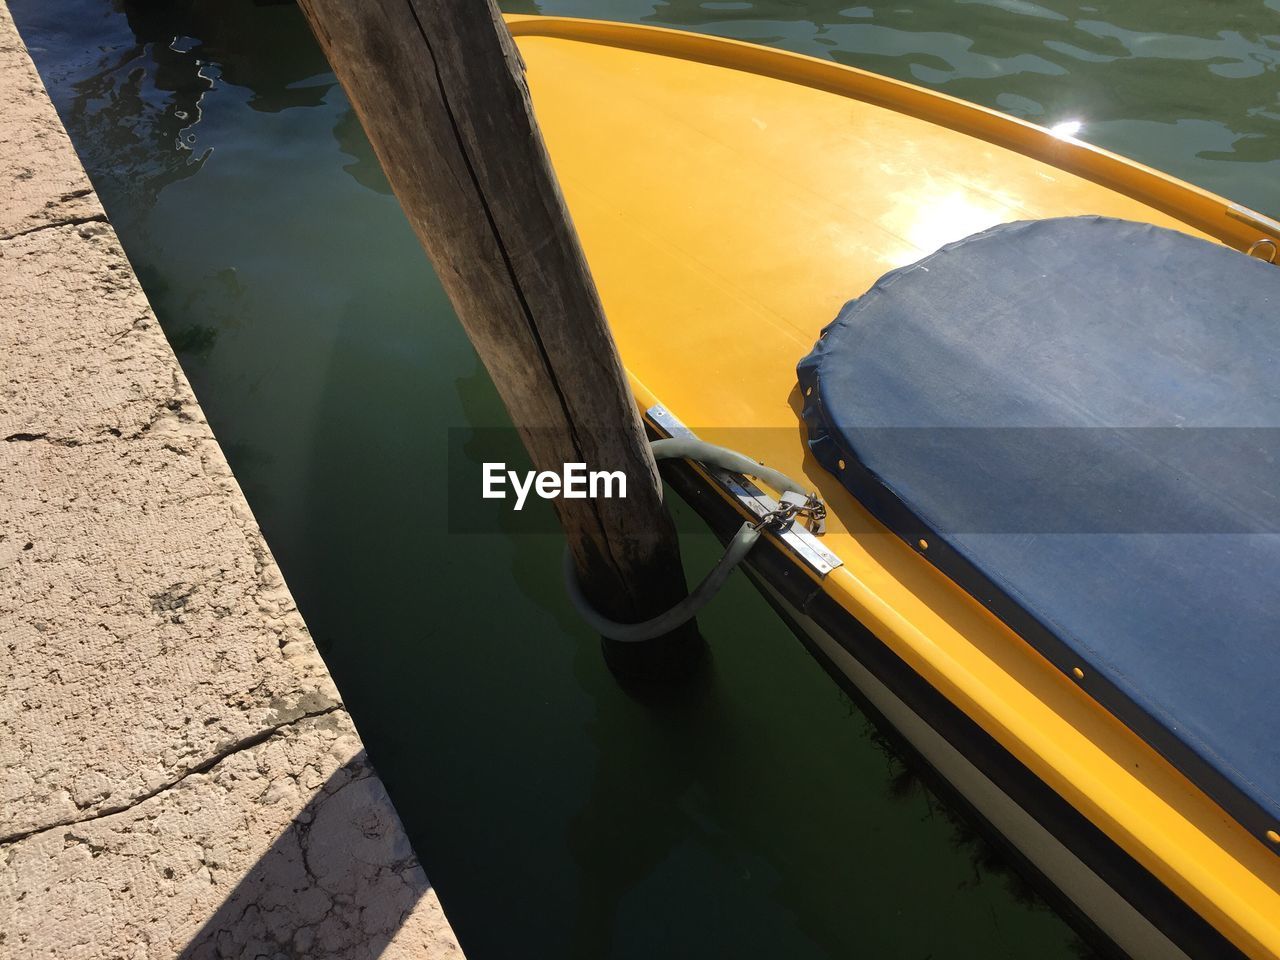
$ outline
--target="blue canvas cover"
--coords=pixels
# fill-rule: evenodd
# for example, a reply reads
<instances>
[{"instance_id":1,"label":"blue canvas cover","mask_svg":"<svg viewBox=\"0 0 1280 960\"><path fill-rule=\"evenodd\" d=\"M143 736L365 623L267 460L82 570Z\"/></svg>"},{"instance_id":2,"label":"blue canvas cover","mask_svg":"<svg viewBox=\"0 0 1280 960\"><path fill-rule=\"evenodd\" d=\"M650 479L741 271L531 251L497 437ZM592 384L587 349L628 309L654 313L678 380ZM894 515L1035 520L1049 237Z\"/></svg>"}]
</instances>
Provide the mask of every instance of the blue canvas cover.
<instances>
[{"instance_id":1,"label":"blue canvas cover","mask_svg":"<svg viewBox=\"0 0 1280 960\"><path fill-rule=\"evenodd\" d=\"M1280 269L1227 248L1155 226L1094 217L1009 223L962 240L881 279L868 293L846 305L798 369L810 446L819 461L883 522L1003 619L1068 675L1083 671L1082 686L1203 788L1257 836L1280 827L1280 428Z\"/></svg>"}]
</instances>

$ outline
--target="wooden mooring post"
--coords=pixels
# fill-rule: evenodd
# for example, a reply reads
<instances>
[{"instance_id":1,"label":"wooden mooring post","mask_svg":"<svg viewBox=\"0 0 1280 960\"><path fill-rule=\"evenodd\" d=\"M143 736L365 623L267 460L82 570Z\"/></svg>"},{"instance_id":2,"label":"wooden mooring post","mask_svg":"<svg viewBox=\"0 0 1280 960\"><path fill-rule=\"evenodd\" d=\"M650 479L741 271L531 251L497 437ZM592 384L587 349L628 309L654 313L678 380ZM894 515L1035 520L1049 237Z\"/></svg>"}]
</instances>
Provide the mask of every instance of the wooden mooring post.
<instances>
[{"instance_id":1,"label":"wooden mooring post","mask_svg":"<svg viewBox=\"0 0 1280 960\"><path fill-rule=\"evenodd\" d=\"M623 470L628 478L626 499L557 499L555 503L586 596L601 614L615 621L636 622L655 616L686 596L686 587L673 523L662 502L662 485L595 287L531 108L522 60L492 0L300 0L300 5L350 99L390 182L538 469L560 472L565 463L585 463L589 469ZM624 679L657 678L684 671L700 659L703 647L692 624L666 638L627 645L605 641L607 659Z\"/></svg>"}]
</instances>

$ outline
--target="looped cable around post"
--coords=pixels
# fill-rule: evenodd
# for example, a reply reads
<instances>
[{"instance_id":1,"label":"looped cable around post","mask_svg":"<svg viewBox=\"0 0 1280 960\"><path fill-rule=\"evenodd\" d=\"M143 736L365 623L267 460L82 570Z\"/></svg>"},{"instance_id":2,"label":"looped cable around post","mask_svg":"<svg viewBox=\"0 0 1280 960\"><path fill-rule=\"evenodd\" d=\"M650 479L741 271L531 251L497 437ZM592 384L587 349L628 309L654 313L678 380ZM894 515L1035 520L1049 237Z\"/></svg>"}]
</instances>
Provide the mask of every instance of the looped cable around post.
<instances>
[{"instance_id":1,"label":"looped cable around post","mask_svg":"<svg viewBox=\"0 0 1280 960\"><path fill-rule=\"evenodd\" d=\"M655 460L685 459L758 478L776 489L784 497L778 507L755 523L745 522L730 540L721 559L689 596L658 616L639 623L620 623L604 617L591 606L582 593L571 554L566 547L564 555L564 573L569 599L581 617L604 637L621 642L639 642L663 636L690 620L718 593L730 574L746 557L765 529L784 529L798 514L805 513L821 518L821 502L800 483L780 472L764 466L738 452L691 438L671 438L654 441L651 446Z\"/></svg>"}]
</instances>

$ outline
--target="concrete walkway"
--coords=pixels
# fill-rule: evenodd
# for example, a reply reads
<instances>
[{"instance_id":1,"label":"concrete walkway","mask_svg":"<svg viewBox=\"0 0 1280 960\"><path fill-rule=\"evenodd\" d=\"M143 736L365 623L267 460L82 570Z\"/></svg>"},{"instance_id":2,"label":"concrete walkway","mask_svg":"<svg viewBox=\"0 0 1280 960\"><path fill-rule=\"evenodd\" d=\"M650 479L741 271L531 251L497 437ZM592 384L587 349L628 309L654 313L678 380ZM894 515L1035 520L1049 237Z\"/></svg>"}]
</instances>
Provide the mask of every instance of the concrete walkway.
<instances>
[{"instance_id":1,"label":"concrete walkway","mask_svg":"<svg viewBox=\"0 0 1280 960\"><path fill-rule=\"evenodd\" d=\"M0 4L0 552L0 957L134 958L279 956L461 958L456 942L233 476L119 246L4 6Z\"/></svg>"}]
</instances>

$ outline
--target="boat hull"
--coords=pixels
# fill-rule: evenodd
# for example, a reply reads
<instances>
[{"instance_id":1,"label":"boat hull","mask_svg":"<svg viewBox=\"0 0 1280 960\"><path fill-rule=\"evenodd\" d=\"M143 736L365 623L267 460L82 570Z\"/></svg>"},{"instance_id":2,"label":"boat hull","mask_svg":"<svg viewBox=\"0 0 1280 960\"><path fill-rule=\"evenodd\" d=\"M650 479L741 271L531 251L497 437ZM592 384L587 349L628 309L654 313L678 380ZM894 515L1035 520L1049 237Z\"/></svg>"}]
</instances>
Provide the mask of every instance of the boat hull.
<instances>
[{"instance_id":1,"label":"boat hull","mask_svg":"<svg viewBox=\"0 0 1280 960\"><path fill-rule=\"evenodd\" d=\"M1121 864L1154 882L1107 881L1134 904L1129 887L1163 891L1165 905L1139 908L1163 929L1210 927L1210 933L1171 936L1189 956L1232 956L1232 947L1257 960L1280 958L1280 832L1249 830L1094 697L1073 671L1053 662L881 523L810 454L800 419L804 401L794 368L849 298L863 295L884 273L919 260L944 244L1001 223L1089 214L1162 226L1244 250L1280 238L1280 223L1123 158L984 108L846 66L751 44L646 26L546 17L508 19L521 54L535 111L641 411L663 408L703 439L739 450L819 491L829 510L821 548L837 560L819 568L792 550L772 568L767 581L840 643L856 624L867 639L856 656L866 665L885 652L951 714L930 724L973 761L980 749L999 751L1039 789L1038 800L1003 788L1042 823L1050 806L1075 825L1051 831L1102 877ZM734 529L752 513L722 485L710 489ZM954 730L972 730L972 742L956 743Z\"/></svg>"}]
</instances>

